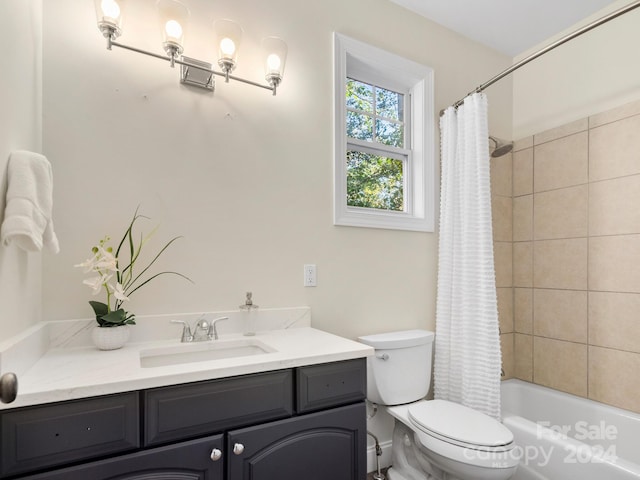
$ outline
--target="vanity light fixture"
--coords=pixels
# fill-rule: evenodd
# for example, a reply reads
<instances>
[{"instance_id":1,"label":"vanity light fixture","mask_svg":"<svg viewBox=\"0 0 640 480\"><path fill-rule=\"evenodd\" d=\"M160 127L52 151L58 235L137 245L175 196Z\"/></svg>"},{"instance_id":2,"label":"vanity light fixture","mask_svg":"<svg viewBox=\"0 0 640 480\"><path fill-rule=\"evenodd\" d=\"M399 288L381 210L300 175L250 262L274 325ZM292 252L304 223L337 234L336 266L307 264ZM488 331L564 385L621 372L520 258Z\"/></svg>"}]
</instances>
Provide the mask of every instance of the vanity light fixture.
<instances>
[{"instance_id":1,"label":"vanity light fixture","mask_svg":"<svg viewBox=\"0 0 640 480\"><path fill-rule=\"evenodd\" d=\"M180 71L181 82L213 91L215 87L215 76L223 76L226 82L233 80L269 90L275 95L282 80L287 53L286 43L277 37L266 37L261 44L267 85L231 75L237 65L238 51L241 43L243 30L237 23L226 19L214 21L213 27L218 55L217 63L221 71L213 70L211 63L183 56L185 39L190 13L187 7L177 0L157 0L157 6L162 37L162 45L166 56L115 42L122 33L122 25L123 13L127 0L94 0L96 11L98 28L107 40L107 49L110 50L115 46L170 62L172 68L177 64L181 66Z\"/></svg>"}]
</instances>

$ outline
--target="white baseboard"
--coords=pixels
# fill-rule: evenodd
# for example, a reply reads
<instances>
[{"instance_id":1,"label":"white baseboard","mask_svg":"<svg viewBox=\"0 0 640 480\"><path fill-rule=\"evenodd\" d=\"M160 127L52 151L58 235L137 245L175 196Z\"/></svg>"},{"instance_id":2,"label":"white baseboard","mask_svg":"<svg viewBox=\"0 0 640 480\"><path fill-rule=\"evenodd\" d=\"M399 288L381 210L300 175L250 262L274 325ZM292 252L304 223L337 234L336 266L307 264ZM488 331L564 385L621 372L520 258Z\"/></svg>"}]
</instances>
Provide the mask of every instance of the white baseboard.
<instances>
[{"instance_id":1,"label":"white baseboard","mask_svg":"<svg viewBox=\"0 0 640 480\"><path fill-rule=\"evenodd\" d=\"M380 468L385 468L391 466L391 454L392 450L391 445L391 440L379 443L382 450L382 454L378 459ZM371 446L367 448L367 472L376 472L376 455L375 446Z\"/></svg>"}]
</instances>

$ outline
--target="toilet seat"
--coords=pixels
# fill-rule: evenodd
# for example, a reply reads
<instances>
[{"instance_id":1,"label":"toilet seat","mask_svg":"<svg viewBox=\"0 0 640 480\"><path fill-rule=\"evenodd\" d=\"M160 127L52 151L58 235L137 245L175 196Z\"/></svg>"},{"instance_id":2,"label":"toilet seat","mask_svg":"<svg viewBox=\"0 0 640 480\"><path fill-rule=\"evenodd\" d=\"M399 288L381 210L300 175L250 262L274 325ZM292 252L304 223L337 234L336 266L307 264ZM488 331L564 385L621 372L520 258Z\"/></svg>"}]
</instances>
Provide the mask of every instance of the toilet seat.
<instances>
[{"instance_id":1,"label":"toilet seat","mask_svg":"<svg viewBox=\"0 0 640 480\"><path fill-rule=\"evenodd\" d=\"M440 400L422 401L408 406L406 417L412 426L418 440L426 449L451 460L480 467L491 468L511 468L518 464L520 458L516 454L512 433L498 421L474 410L456 403Z\"/></svg>"},{"instance_id":2,"label":"toilet seat","mask_svg":"<svg viewBox=\"0 0 640 480\"><path fill-rule=\"evenodd\" d=\"M513 435L506 427L496 420L488 416L470 408L456 403L443 400L433 400L424 402L418 402L409 406L408 411L408 417L411 423L423 432L446 442L463 447L486 451L505 451L513 442Z\"/></svg>"}]
</instances>

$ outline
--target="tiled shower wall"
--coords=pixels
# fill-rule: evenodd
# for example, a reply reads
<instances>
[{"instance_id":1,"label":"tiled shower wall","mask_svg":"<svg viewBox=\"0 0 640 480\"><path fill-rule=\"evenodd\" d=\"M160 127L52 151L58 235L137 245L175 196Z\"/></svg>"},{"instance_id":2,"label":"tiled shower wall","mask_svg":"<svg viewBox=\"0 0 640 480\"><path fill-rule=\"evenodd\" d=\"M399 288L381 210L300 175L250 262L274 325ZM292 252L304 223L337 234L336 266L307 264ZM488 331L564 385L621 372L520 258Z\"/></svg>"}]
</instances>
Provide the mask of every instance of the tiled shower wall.
<instances>
[{"instance_id":1,"label":"tiled shower wall","mask_svg":"<svg viewBox=\"0 0 640 480\"><path fill-rule=\"evenodd\" d=\"M508 167L492 164L497 287L504 297L512 288L512 303L499 297L505 374L640 413L640 201L640 101L520 140L515 144L511 172L505 173ZM505 190L495 188L508 177L512 187L512 221L508 222ZM507 235L510 228L512 236L512 262L509 267ZM510 270L512 275L512 285L506 280ZM514 323L509 331L510 314Z\"/></svg>"},{"instance_id":2,"label":"tiled shower wall","mask_svg":"<svg viewBox=\"0 0 640 480\"><path fill-rule=\"evenodd\" d=\"M501 338L504 378L511 378L514 374L514 327L512 255L513 250L512 209L512 155L508 154L501 157L490 159L491 175L492 209L496 281Z\"/></svg>"}]
</instances>

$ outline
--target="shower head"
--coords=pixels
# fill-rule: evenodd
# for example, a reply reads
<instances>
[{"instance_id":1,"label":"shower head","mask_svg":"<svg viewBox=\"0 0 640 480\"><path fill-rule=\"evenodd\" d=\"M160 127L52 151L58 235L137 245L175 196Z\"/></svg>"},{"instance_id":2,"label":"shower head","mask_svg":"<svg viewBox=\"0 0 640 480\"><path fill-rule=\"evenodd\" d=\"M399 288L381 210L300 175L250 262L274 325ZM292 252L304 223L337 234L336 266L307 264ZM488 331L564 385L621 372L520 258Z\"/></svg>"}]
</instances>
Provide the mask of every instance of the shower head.
<instances>
[{"instance_id":1,"label":"shower head","mask_svg":"<svg viewBox=\"0 0 640 480\"><path fill-rule=\"evenodd\" d=\"M498 138L489 135L489 139L495 143L495 147L491 153L491 157L495 158L500 157L510 152L513 148L513 142L506 143Z\"/></svg>"}]
</instances>

